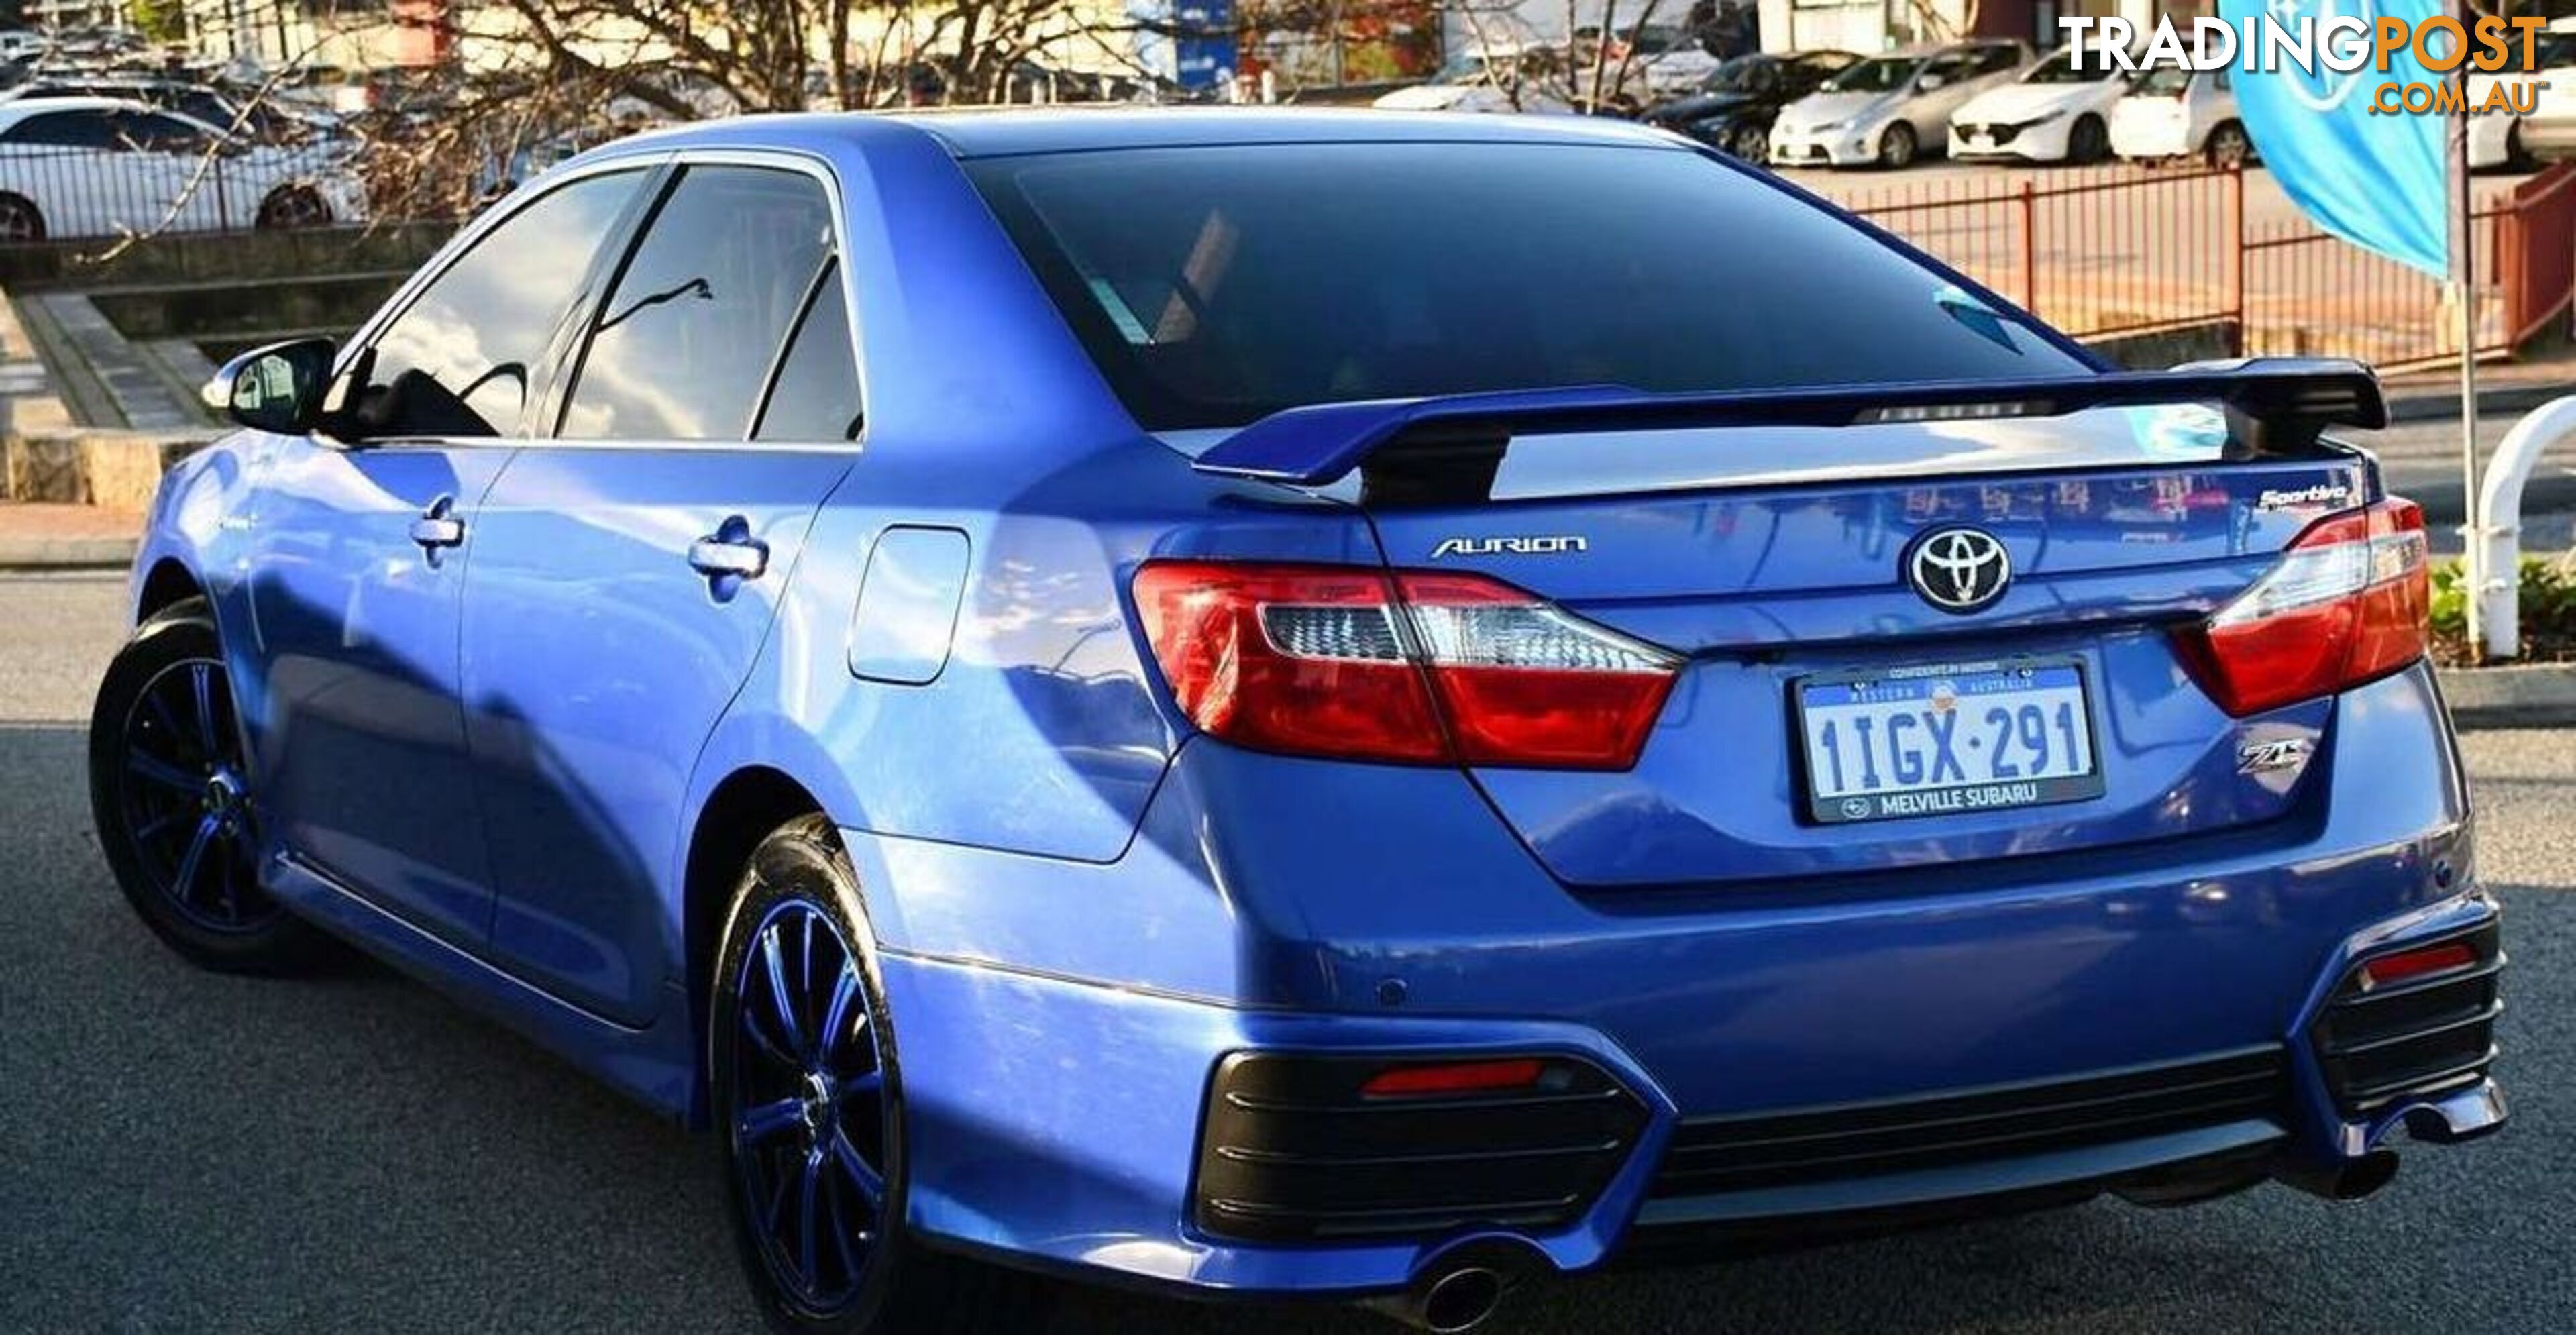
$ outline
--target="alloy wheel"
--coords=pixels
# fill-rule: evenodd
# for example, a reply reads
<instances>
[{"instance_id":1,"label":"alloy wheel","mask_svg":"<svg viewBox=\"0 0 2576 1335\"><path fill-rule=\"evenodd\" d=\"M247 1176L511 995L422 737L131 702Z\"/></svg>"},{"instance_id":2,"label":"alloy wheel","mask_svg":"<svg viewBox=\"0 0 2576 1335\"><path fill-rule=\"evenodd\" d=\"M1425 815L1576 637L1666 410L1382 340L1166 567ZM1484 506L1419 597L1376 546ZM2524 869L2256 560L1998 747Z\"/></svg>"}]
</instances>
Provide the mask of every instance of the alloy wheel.
<instances>
[{"instance_id":1,"label":"alloy wheel","mask_svg":"<svg viewBox=\"0 0 2576 1335\"><path fill-rule=\"evenodd\" d=\"M732 982L736 1013L729 1135L746 1211L766 1263L780 1285L811 1311L832 1311L857 1296L886 1237L888 1092L878 1033L856 956L829 915L808 901L792 899L775 904L761 920Z\"/></svg>"},{"instance_id":2,"label":"alloy wheel","mask_svg":"<svg viewBox=\"0 0 2576 1335\"><path fill-rule=\"evenodd\" d=\"M257 886L252 808L228 675L220 661L190 658L171 664L147 681L126 713L122 736L124 767L119 786L123 830L153 886L187 922L217 933L249 933L267 926L282 909Z\"/></svg>"}]
</instances>

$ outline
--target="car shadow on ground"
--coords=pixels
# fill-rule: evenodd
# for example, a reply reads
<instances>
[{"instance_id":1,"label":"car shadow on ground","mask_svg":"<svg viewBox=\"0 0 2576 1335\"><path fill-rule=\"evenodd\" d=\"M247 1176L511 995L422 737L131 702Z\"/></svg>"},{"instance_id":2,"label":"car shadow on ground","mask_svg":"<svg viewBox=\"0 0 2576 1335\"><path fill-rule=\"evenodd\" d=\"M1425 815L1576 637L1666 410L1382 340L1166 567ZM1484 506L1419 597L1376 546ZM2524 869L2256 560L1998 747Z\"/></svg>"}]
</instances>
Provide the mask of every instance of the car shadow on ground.
<instances>
[{"instance_id":1,"label":"car shadow on ground","mask_svg":"<svg viewBox=\"0 0 2576 1335\"><path fill-rule=\"evenodd\" d=\"M8 1146L0 1202L12 1239L0 1252L0 1329L245 1329L354 1323L373 1328L754 1330L724 1230L712 1143L652 1117L522 1039L355 955L308 980L248 980L204 974L178 962L133 921L109 879L88 822L79 727L0 724L0 933L17 946L0 979L0 1145ZM2414 1155L2387 1196L2342 1208L2273 1187L2179 1213L2105 1204L1838 1247L1528 1286L1487 1331L1618 1332L2533 1328L2533 1313L2568 1310L2565 1269L2549 1262L2566 1190L2557 1108L2526 1101L2514 1134L2480 1149ZM2568 896L2507 887L2515 967L2506 1074L2554 1070L2569 1007ZM1206 1307L1088 1290L1071 1293L1053 1330L1261 1335L1394 1330L1376 1317L1335 1306Z\"/></svg>"}]
</instances>

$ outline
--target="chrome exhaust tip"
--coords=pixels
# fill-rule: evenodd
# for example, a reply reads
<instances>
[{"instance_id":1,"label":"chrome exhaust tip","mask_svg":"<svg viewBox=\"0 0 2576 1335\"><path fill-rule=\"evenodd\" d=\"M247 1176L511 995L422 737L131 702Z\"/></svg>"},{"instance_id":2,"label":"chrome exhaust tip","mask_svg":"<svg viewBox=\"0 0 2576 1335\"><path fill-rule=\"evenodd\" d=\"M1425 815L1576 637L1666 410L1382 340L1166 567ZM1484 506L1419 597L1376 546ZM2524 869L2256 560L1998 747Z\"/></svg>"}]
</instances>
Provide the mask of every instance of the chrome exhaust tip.
<instances>
[{"instance_id":1,"label":"chrome exhaust tip","mask_svg":"<svg viewBox=\"0 0 2576 1335\"><path fill-rule=\"evenodd\" d=\"M1401 1294L1369 1300L1362 1304L1410 1327L1440 1335L1459 1335L1482 1326L1495 1312L1509 1283L1502 1272L1487 1266L1472 1264L1433 1268Z\"/></svg>"},{"instance_id":2,"label":"chrome exhaust tip","mask_svg":"<svg viewBox=\"0 0 2576 1335\"><path fill-rule=\"evenodd\" d=\"M2278 1181L2302 1191L2334 1201L2357 1201L2376 1193L2387 1185L2397 1173L2400 1158L2394 1150L2376 1149L2359 1158L2332 1168L2323 1169L2300 1165L2287 1167L2274 1172Z\"/></svg>"}]
</instances>

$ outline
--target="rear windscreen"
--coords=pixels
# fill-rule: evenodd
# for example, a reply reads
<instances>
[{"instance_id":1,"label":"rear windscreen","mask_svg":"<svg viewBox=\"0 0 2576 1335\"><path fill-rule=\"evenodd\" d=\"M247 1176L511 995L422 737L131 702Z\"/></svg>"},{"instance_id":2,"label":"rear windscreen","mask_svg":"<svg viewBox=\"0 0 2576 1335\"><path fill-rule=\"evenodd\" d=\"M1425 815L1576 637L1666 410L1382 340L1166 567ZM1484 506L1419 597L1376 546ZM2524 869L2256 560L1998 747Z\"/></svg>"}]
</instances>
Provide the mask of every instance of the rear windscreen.
<instances>
[{"instance_id":1,"label":"rear windscreen","mask_svg":"<svg viewBox=\"0 0 2576 1335\"><path fill-rule=\"evenodd\" d=\"M999 158L964 165L1116 391L1148 430L1236 426L1296 404L1561 386L1616 385L1653 393L2088 373L2080 360L1962 292L1949 280L1803 200L1687 151L1647 146L1451 142L1182 147Z\"/></svg>"}]
</instances>

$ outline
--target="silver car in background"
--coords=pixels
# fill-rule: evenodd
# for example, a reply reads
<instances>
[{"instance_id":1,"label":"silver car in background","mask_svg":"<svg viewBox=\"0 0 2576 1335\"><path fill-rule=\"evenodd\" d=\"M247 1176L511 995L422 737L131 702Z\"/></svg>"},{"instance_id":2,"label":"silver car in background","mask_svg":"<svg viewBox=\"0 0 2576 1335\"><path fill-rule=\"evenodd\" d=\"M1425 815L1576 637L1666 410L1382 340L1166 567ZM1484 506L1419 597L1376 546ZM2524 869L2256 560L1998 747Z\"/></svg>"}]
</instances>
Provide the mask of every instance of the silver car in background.
<instances>
[{"instance_id":1,"label":"silver car in background","mask_svg":"<svg viewBox=\"0 0 2576 1335\"><path fill-rule=\"evenodd\" d=\"M1940 152L1947 144L1950 116L1976 95L2009 82L2033 59L2029 45L2017 40L1978 40L1909 48L1872 57L1849 67L1809 96L1785 108L1776 119L1770 139L1770 161L1779 166L1877 166L1893 169L1909 166L1924 151Z\"/></svg>"}]
</instances>

